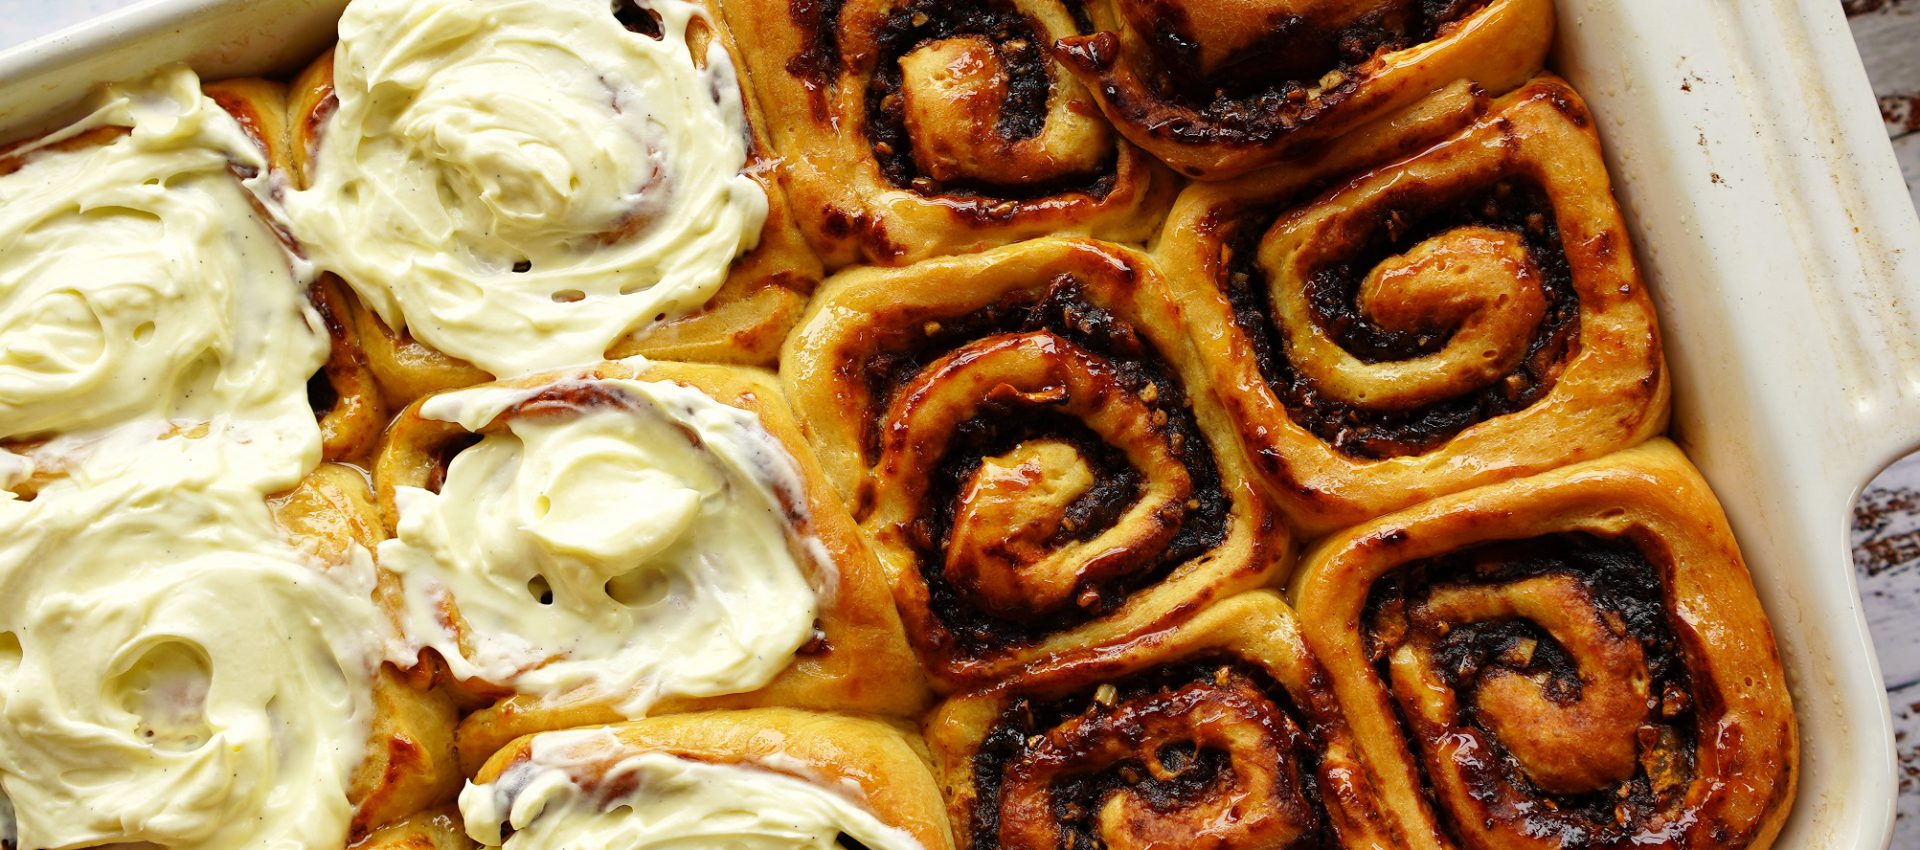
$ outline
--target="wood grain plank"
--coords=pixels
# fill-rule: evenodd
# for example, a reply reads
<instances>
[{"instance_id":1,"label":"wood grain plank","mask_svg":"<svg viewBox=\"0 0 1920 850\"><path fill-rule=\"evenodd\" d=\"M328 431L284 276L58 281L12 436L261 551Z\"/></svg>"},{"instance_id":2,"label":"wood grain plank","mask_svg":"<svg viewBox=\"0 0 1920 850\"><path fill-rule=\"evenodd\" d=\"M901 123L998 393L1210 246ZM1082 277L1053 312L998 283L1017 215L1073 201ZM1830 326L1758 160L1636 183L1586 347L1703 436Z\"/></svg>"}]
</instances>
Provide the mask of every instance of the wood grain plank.
<instances>
[{"instance_id":1,"label":"wood grain plank","mask_svg":"<svg viewBox=\"0 0 1920 850\"><path fill-rule=\"evenodd\" d=\"M1920 46L1920 0L1843 0L1851 19L1850 25L1880 103L1890 134L1897 136L1920 131Z\"/></svg>"}]
</instances>

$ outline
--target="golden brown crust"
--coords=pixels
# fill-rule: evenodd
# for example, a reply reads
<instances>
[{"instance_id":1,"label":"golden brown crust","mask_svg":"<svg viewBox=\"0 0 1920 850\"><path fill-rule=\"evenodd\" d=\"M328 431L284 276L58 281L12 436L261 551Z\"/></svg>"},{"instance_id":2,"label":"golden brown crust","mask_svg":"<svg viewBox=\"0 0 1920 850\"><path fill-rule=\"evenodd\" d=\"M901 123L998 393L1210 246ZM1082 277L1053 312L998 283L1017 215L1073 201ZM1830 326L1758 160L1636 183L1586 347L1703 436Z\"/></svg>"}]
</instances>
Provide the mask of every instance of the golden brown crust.
<instances>
[{"instance_id":1,"label":"golden brown crust","mask_svg":"<svg viewBox=\"0 0 1920 850\"><path fill-rule=\"evenodd\" d=\"M1187 844L1203 847L1323 847L1391 847L1401 845L1391 823L1375 806L1371 784L1317 665L1302 643L1292 613L1275 593L1259 590L1226 600L1179 626L1106 649L1049 662L987 689L951 699L931 714L926 728L961 850L1053 850L1058 847L1093 846L1138 850Z\"/></svg>"},{"instance_id":2,"label":"golden brown crust","mask_svg":"<svg viewBox=\"0 0 1920 850\"><path fill-rule=\"evenodd\" d=\"M308 296L319 315L330 340L329 356L320 377L325 378L323 395L316 395L317 386L309 386L309 398L319 416L324 458L335 461L364 462L376 447L389 417L382 389L370 364L356 317L358 303L334 275L324 274L310 287Z\"/></svg>"},{"instance_id":3,"label":"golden brown crust","mask_svg":"<svg viewBox=\"0 0 1920 850\"><path fill-rule=\"evenodd\" d=\"M236 78L202 85L203 93L236 119L254 141L262 146L271 167L284 171L289 165L289 131L286 121L287 88L284 84L257 78Z\"/></svg>"},{"instance_id":4,"label":"golden brown crust","mask_svg":"<svg viewBox=\"0 0 1920 850\"><path fill-rule=\"evenodd\" d=\"M1284 577L1290 552L1285 528L1251 480L1247 462L1202 374L1158 273L1140 252L1087 240L1037 240L970 256L928 261L906 269L854 269L826 283L783 355L783 379L828 474L848 498L892 579L907 630L935 678L950 686L989 681L1051 654L1116 641L1188 616L1210 601Z\"/></svg>"},{"instance_id":5,"label":"golden brown crust","mask_svg":"<svg viewBox=\"0 0 1920 850\"><path fill-rule=\"evenodd\" d=\"M358 841L378 829L437 805L451 802L463 777L456 765L453 736L457 713L449 695L425 681L410 681L407 675L384 664L373 683L373 710L366 756L349 780L348 795L356 809L350 828L350 841ZM293 544L317 558L322 565L341 566L356 557L367 557L385 535L363 473L339 464L323 464L292 490L268 502L276 520Z\"/></svg>"},{"instance_id":6,"label":"golden brown crust","mask_svg":"<svg viewBox=\"0 0 1920 850\"><path fill-rule=\"evenodd\" d=\"M935 256L972 252L1044 235L1085 235L1117 241L1144 241L1174 192L1174 178L1141 152L1116 138L1085 91L1051 58L1050 41L1074 31L1072 15L1060 0L1021 0L1006 4L920 0L852 0L843 4L774 0L721 0L780 159L781 174L801 229L831 269L861 261L898 266Z\"/></svg>"},{"instance_id":7,"label":"golden brown crust","mask_svg":"<svg viewBox=\"0 0 1920 850\"><path fill-rule=\"evenodd\" d=\"M1060 40L1062 61L1098 98L1103 111L1128 138L1188 176L1223 180L1275 163L1412 104L1452 81L1466 79L1497 93L1518 86L1541 69L1554 29L1552 0L1459 0L1443 4L1390 0L1092 0L1087 5L1093 32Z\"/></svg>"},{"instance_id":8,"label":"golden brown crust","mask_svg":"<svg viewBox=\"0 0 1920 850\"><path fill-rule=\"evenodd\" d=\"M1309 556L1293 590L1307 643L1326 664L1340 708L1360 741L1362 755L1414 847L1618 847L1765 848L1777 832L1794 797L1799 736L1775 642L1723 513L1704 481L1672 444L1657 440L1603 459L1435 500L1330 537Z\"/></svg>"},{"instance_id":9,"label":"golden brown crust","mask_svg":"<svg viewBox=\"0 0 1920 850\"><path fill-rule=\"evenodd\" d=\"M900 716L913 715L927 704L926 686L904 638L882 574L793 423L780 388L764 372L736 367L659 363L640 365L608 362L587 369L534 375L494 386L531 387L557 383L562 393L573 387L589 397L595 379L664 380L694 388L723 403L752 412L795 458L807 483L807 533L829 552L838 570L837 582L824 597L819 627L823 639L804 648L792 665L767 686L749 693L694 699L670 698L654 706L655 713L778 705ZM438 478L468 433L456 425L420 417L417 403L398 415L384 442L375 471L381 508L389 530L398 522L393 493L401 486L427 487ZM472 766L510 739L535 731L614 722L623 718L605 704L556 704L516 695L479 710L463 721L458 739L464 765ZM505 696L499 687L474 682L453 684L480 698ZM509 410L491 427L500 427L515 414Z\"/></svg>"},{"instance_id":10,"label":"golden brown crust","mask_svg":"<svg viewBox=\"0 0 1920 850\"><path fill-rule=\"evenodd\" d=\"M611 345L606 355L615 359L634 356L740 365L768 365L777 357L779 346L824 272L799 231L785 194L774 175L774 162L758 103L743 84L743 99L752 136L747 173L767 192L768 212L755 247L735 260L724 284L700 311L641 328ZM473 385L492 379L486 372L393 330L349 291L350 330L362 338L363 359L385 392L385 403L396 409L432 392ZM294 79L287 122L293 184L303 188L311 182L315 151L324 143L327 122L337 106L333 85L333 51L329 50ZM689 40L704 60L712 29L705 38L690 32ZM719 32L732 56L731 35ZM608 26L620 25L609 15Z\"/></svg>"},{"instance_id":11,"label":"golden brown crust","mask_svg":"<svg viewBox=\"0 0 1920 850\"><path fill-rule=\"evenodd\" d=\"M601 740L591 741L592 750L570 753L599 774L575 777L582 788L592 789L613 765L639 754L660 753L711 764L748 766L784 774L841 791L849 782L859 790L857 802L887 825L907 832L926 850L952 850L944 808L919 739L895 726L875 721L785 708L762 708L749 710L703 712L656 717L607 727L619 746L604 750ZM517 765L531 760L535 735L517 739L493 754L476 773L475 784L493 783Z\"/></svg>"},{"instance_id":12,"label":"golden brown crust","mask_svg":"<svg viewBox=\"0 0 1920 850\"><path fill-rule=\"evenodd\" d=\"M1195 185L1182 197L1157 249L1211 376L1271 489L1297 525L1311 534L1357 522L1431 497L1603 455L1661 432L1665 427L1669 389L1653 307L1640 278L1585 105L1561 80L1543 76L1474 116L1479 101L1458 87L1362 133L1310 172L1282 170L1255 175L1233 186ZM1360 174L1310 202L1299 197L1319 179L1364 162L1363 155L1412 149L1413 156ZM1435 133L1465 123L1464 128L1433 144Z\"/></svg>"}]
</instances>

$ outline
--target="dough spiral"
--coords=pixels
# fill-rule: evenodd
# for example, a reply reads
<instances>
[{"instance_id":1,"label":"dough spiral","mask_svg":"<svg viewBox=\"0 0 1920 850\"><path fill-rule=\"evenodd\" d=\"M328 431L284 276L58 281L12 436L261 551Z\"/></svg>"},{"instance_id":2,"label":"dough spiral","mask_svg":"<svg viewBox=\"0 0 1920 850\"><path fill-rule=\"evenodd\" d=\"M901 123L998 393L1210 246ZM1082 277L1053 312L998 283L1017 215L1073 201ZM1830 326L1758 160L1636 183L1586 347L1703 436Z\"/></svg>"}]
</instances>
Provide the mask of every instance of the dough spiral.
<instances>
[{"instance_id":1,"label":"dough spiral","mask_svg":"<svg viewBox=\"0 0 1920 850\"><path fill-rule=\"evenodd\" d=\"M908 630L936 677L951 682L990 680L1040 657L1124 637L1285 573L1289 548L1284 528L1247 476L1246 462L1203 380L1156 269L1138 252L1091 241L1039 240L963 258L933 261L901 270L857 270L829 281L783 356L783 377L818 451L891 571Z\"/></svg>"},{"instance_id":2,"label":"dough spiral","mask_svg":"<svg viewBox=\"0 0 1920 850\"><path fill-rule=\"evenodd\" d=\"M1770 844L1794 796L1799 738L1773 637L1716 500L1676 448L1661 440L1604 459L1433 501L1336 535L1309 555L1294 589L1307 642L1326 663L1334 690L1390 805L1416 847L1543 848L1661 847L1764 848Z\"/></svg>"},{"instance_id":3,"label":"dough spiral","mask_svg":"<svg viewBox=\"0 0 1920 850\"><path fill-rule=\"evenodd\" d=\"M775 148L784 158L783 175L803 230L831 268L859 261L896 266L943 254L967 253L1042 235L1087 235L1119 241L1142 241L1172 195L1171 177L1115 134L1084 89L1053 59L1052 41L1079 30L1071 5L1055 0L828 0L724 0L722 5L740 39L753 86L767 111Z\"/></svg>"},{"instance_id":4,"label":"dough spiral","mask_svg":"<svg viewBox=\"0 0 1920 850\"><path fill-rule=\"evenodd\" d=\"M1183 197L1156 250L1185 312L1202 332L1195 341L1263 476L1296 523L1312 533L1347 525L1444 493L1587 459L1640 442L1665 428L1669 388L1654 308L1638 272L1584 103L1562 81L1544 76L1491 104L1459 85L1330 152L1309 171L1272 172L1229 186L1195 186ZM1313 198L1314 175L1345 180Z\"/></svg>"}]
</instances>

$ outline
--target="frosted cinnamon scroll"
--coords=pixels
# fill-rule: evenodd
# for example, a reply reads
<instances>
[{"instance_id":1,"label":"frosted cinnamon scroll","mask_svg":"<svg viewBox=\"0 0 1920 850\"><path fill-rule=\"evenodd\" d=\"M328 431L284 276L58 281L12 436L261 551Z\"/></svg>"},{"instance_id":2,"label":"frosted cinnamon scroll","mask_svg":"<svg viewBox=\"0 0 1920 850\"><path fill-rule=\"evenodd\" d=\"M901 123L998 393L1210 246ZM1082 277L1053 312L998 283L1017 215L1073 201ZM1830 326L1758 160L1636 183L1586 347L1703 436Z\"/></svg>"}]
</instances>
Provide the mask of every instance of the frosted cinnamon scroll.
<instances>
[{"instance_id":1,"label":"frosted cinnamon scroll","mask_svg":"<svg viewBox=\"0 0 1920 850\"><path fill-rule=\"evenodd\" d=\"M435 390L632 353L734 362L768 361L818 276L818 265L794 231L766 165L755 107L742 90L727 36L704 5L686 0L464 3L356 0L341 19L341 43L296 81L292 131L298 189L287 196L292 230L320 269L339 275L366 308L356 319L372 367L396 405Z\"/></svg>"},{"instance_id":2,"label":"frosted cinnamon scroll","mask_svg":"<svg viewBox=\"0 0 1920 850\"><path fill-rule=\"evenodd\" d=\"M484 846L524 850L547 848L676 846L692 843L766 850L952 850L940 797L916 737L875 721L783 709L680 714L613 726L548 732L519 739L491 757L461 798L466 831Z\"/></svg>"},{"instance_id":3,"label":"frosted cinnamon scroll","mask_svg":"<svg viewBox=\"0 0 1920 850\"><path fill-rule=\"evenodd\" d=\"M431 396L404 411L389 433L375 474L391 537L378 551L408 644L482 707L462 723L460 749L470 767L518 734L697 708L776 704L905 716L921 707L925 690L874 562L788 421L779 388L758 373L734 368L622 361Z\"/></svg>"}]
</instances>

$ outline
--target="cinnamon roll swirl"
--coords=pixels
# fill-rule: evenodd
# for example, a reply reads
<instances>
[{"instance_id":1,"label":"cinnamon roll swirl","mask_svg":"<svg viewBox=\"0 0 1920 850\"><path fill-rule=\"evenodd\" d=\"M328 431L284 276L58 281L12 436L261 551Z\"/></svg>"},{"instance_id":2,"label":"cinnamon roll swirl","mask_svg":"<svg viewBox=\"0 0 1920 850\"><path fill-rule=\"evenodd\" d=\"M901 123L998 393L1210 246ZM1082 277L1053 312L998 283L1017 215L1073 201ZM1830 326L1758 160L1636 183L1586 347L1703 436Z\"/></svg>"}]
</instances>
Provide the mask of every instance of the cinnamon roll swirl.
<instances>
[{"instance_id":1,"label":"cinnamon roll swirl","mask_svg":"<svg viewBox=\"0 0 1920 850\"><path fill-rule=\"evenodd\" d=\"M338 274L368 309L357 318L371 365L396 404L435 390L632 353L749 362L769 361L819 274L765 169L765 150L735 74L730 46L704 6L690 0L418 2L411 0L354 0L340 21L340 44L297 80L293 134L298 186L286 199L293 231L320 269Z\"/></svg>"},{"instance_id":2,"label":"cinnamon roll swirl","mask_svg":"<svg viewBox=\"0 0 1920 850\"><path fill-rule=\"evenodd\" d=\"M1190 846L1232 848L1400 847L1390 822L1375 808L1370 780L1318 666L1301 642L1292 614L1276 595L1263 591L1232 598L1173 628L1106 650L1042 664L1003 683L946 702L929 718L927 730L961 850L1054 850L1065 847L1101 847L1128 850Z\"/></svg>"},{"instance_id":3,"label":"cinnamon roll swirl","mask_svg":"<svg viewBox=\"0 0 1920 850\"><path fill-rule=\"evenodd\" d=\"M782 376L826 469L852 505L891 576L908 633L936 678L950 685L991 680L1048 655L1118 640L1191 614L1207 602L1281 577L1289 564L1289 539L1278 517L1252 482L1242 451L1207 384L1158 273L1144 254L1092 241L1041 240L900 269L856 269L828 281L783 354Z\"/></svg>"},{"instance_id":4,"label":"cinnamon roll swirl","mask_svg":"<svg viewBox=\"0 0 1920 850\"><path fill-rule=\"evenodd\" d=\"M1552 37L1554 16L1552 0L1088 0L1084 8L1091 30L1058 41L1062 62L1095 94L1102 109L1127 138L1187 175L1211 180L1236 177L1403 108L1455 80L1467 79L1497 93L1516 87L1541 70Z\"/></svg>"},{"instance_id":5,"label":"cinnamon roll swirl","mask_svg":"<svg viewBox=\"0 0 1920 850\"><path fill-rule=\"evenodd\" d=\"M926 692L876 566L794 431L777 386L756 373L736 369L623 361L432 396L404 411L389 433L375 473L391 539L379 545L380 565L392 575L403 633L466 693L481 699L510 697L464 720L458 745L470 766L519 734L695 708L775 704L905 715L923 706Z\"/></svg>"},{"instance_id":6,"label":"cinnamon roll swirl","mask_svg":"<svg viewBox=\"0 0 1920 850\"><path fill-rule=\"evenodd\" d=\"M1195 186L1182 199L1157 248L1210 375L1277 499L1301 528L1318 533L1432 497L1585 459L1638 443L1664 429L1669 389L1654 310L1635 264L1586 107L1565 83L1545 76L1499 100L1459 131L1433 143L1434 131L1470 116L1475 100L1457 87L1353 142L1356 152L1415 149L1413 156L1363 172L1311 201L1299 198L1301 173L1263 175L1234 186ZM1352 164L1353 154L1330 154L1319 167Z\"/></svg>"},{"instance_id":7,"label":"cinnamon roll swirl","mask_svg":"<svg viewBox=\"0 0 1920 850\"><path fill-rule=\"evenodd\" d=\"M1403 825L1411 847L1534 848L1765 848L1784 821L1795 790L1799 738L1786 681L1769 626L1717 501L1677 448L1661 439L1606 458L1437 500L1330 537L1307 560L1295 589L1306 641L1325 662L1339 703L1386 803Z\"/></svg>"},{"instance_id":8,"label":"cinnamon roll swirl","mask_svg":"<svg viewBox=\"0 0 1920 850\"><path fill-rule=\"evenodd\" d=\"M1113 132L1088 93L1054 58L1053 41L1083 31L1077 3L1048 0L722 0L761 102L767 110L786 185L804 233L832 269L858 262L897 266L940 255L967 253L1044 235L1083 235L1124 242L1145 240L1174 191L1173 178Z\"/></svg>"},{"instance_id":9,"label":"cinnamon roll swirl","mask_svg":"<svg viewBox=\"0 0 1920 850\"><path fill-rule=\"evenodd\" d=\"M460 797L467 832L484 846L525 850L580 847L665 848L693 844L772 850L952 850L940 797L917 740L882 723L786 709L672 715L609 727L549 732L522 738L493 756Z\"/></svg>"},{"instance_id":10,"label":"cinnamon roll swirl","mask_svg":"<svg viewBox=\"0 0 1920 850\"><path fill-rule=\"evenodd\" d=\"M222 433L243 427L269 477L287 487L318 459L322 439L301 389L328 358L329 345L272 213L284 151L283 100L277 88L261 81L235 81L202 87L190 70L175 66L147 79L101 88L87 117L49 134L0 150L0 441L14 444L96 433L137 422L197 426ZM364 433L380 426L355 388L341 384L323 417L326 434ZM351 450L352 439L332 439L325 447L340 454ZM347 357L343 342L331 356Z\"/></svg>"},{"instance_id":11,"label":"cinnamon roll swirl","mask_svg":"<svg viewBox=\"0 0 1920 850\"><path fill-rule=\"evenodd\" d=\"M458 785L451 744L454 709L445 696L419 690L383 666L385 630L373 601L372 559L352 541L314 535L349 525L335 501L311 497L327 484L319 479L282 504L275 515L254 489L207 470L191 439L169 439L111 466L98 461L23 493L0 491L0 789L13 804L19 847L36 848L132 844L171 848L341 848L379 824L448 798ZM356 474L330 466L320 477Z\"/></svg>"}]
</instances>

